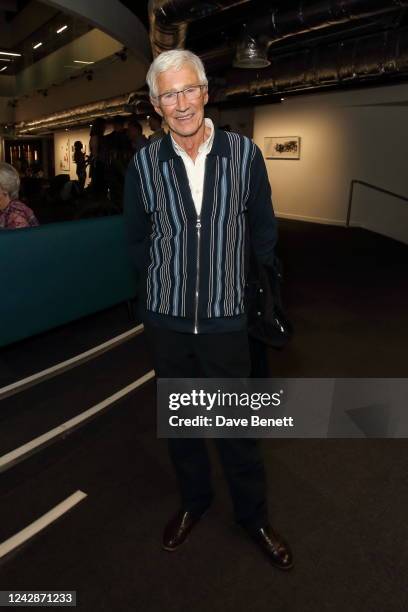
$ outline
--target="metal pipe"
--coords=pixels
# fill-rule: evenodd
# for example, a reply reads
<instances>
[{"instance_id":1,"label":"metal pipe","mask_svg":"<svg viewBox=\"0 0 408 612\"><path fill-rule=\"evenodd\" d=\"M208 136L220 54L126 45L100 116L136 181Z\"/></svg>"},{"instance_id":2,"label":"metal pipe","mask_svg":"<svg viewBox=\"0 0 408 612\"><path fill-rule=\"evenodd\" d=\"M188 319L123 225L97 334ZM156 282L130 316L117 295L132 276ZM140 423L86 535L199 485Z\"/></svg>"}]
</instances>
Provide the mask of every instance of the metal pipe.
<instances>
[{"instance_id":1,"label":"metal pipe","mask_svg":"<svg viewBox=\"0 0 408 612\"><path fill-rule=\"evenodd\" d=\"M140 114L148 110L150 106L144 99L138 98L137 92L135 92L77 107L64 111L58 112L48 116L29 121L23 121L15 126L17 135L32 134L48 131L58 128L68 127L72 125L76 125L87 122L101 116L112 116L122 113L130 114L139 112Z\"/></svg>"},{"instance_id":2,"label":"metal pipe","mask_svg":"<svg viewBox=\"0 0 408 612\"><path fill-rule=\"evenodd\" d=\"M148 9L150 24L150 39L154 58L163 51L176 48L184 48L189 23L198 19L212 15L251 1L252 0L208 0L204 2L199 2L192 0L149 0Z\"/></svg>"},{"instance_id":3,"label":"metal pipe","mask_svg":"<svg viewBox=\"0 0 408 612\"><path fill-rule=\"evenodd\" d=\"M227 98L249 94L260 94L311 89L328 85L346 84L383 77L401 76L408 73L408 27L391 30L319 46L312 50L308 49L299 50L273 57L271 66L263 71L260 78L252 78L245 82L238 82L227 89L226 94Z\"/></svg>"}]
</instances>

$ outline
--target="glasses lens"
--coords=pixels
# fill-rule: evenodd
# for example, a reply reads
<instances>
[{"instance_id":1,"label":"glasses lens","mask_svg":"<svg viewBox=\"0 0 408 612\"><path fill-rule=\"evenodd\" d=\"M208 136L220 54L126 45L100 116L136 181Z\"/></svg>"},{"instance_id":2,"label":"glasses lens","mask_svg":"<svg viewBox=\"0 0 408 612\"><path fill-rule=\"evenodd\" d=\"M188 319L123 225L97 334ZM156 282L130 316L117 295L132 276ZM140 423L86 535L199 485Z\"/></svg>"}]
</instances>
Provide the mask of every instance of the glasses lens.
<instances>
[{"instance_id":1,"label":"glasses lens","mask_svg":"<svg viewBox=\"0 0 408 612\"><path fill-rule=\"evenodd\" d=\"M173 92L169 92L169 93L164 94L160 97L163 104L166 105L171 105L175 103L177 99L177 93Z\"/></svg>"},{"instance_id":2,"label":"glasses lens","mask_svg":"<svg viewBox=\"0 0 408 612\"><path fill-rule=\"evenodd\" d=\"M199 97L201 90L200 86L194 86L196 87L191 87L184 90L184 94L187 99L189 100L193 100Z\"/></svg>"},{"instance_id":3,"label":"glasses lens","mask_svg":"<svg viewBox=\"0 0 408 612\"><path fill-rule=\"evenodd\" d=\"M163 105L174 105L178 98L178 94L182 93L187 100L190 101L197 99L201 93L201 85L190 87L178 92L169 92L161 95L160 99Z\"/></svg>"}]
</instances>

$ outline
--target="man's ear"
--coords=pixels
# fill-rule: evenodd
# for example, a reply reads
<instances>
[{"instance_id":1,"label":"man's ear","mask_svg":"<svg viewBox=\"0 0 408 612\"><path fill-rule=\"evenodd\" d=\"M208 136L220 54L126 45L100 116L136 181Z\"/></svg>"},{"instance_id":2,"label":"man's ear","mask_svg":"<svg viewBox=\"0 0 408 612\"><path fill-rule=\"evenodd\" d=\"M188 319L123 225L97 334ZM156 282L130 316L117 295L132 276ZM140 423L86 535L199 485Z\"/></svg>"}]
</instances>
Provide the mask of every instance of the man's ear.
<instances>
[{"instance_id":1,"label":"man's ear","mask_svg":"<svg viewBox=\"0 0 408 612\"><path fill-rule=\"evenodd\" d=\"M205 106L208 102L209 98L208 92L208 88L205 89L204 100L204 104Z\"/></svg>"},{"instance_id":2,"label":"man's ear","mask_svg":"<svg viewBox=\"0 0 408 612\"><path fill-rule=\"evenodd\" d=\"M162 117L163 117L163 114L159 106L155 105L157 104L157 99L153 98L150 97L150 101L155 110L156 113Z\"/></svg>"}]
</instances>

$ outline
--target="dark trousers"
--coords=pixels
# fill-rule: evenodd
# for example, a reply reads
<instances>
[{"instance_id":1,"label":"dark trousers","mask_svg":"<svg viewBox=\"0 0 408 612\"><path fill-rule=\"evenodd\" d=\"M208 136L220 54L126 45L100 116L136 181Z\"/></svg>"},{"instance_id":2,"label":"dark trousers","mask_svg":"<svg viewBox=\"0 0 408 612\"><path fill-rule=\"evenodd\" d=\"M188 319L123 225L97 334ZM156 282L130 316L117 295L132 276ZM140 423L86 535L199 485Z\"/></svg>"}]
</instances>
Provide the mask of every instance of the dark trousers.
<instances>
[{"instance_id":1,"label":"dark trousers","mask_svg":"<svg viewBox=\"0 0 408 612\"><path fill-rule=\"evenodd\" d=\"M247 331L215 334L184 334L144 324L153 356L154 366L158 378L201 378L222 377L226 378L249 377L251 367ZM233 502L236 521L249 529L264 526L267 522L267 508L265 468L257 439L214 439ZM168 439L169 452L177 477L180 489L182 509L199 516L210 504L213 496L211 480L211 468L205 439L197 438Z\"/></svg>"}]
</instances>

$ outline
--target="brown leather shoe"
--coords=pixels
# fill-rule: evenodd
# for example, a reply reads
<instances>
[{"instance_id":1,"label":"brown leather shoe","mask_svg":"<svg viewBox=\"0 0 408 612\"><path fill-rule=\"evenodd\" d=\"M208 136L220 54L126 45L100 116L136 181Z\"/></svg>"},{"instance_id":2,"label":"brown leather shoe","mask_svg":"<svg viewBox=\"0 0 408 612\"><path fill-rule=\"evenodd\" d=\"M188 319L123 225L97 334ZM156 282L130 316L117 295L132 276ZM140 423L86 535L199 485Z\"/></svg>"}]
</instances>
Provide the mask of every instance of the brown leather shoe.
<instances>
[{"instance_id":1,"label":"brown leather shoe","mask_svg":"<svg viewBox=\"0 0 408 612\"><path fill-rule=\"evenodd\" d=\"M293 560L291 551L287 543L282 539L280 535L269 526L264 527L250 532L251 537L268 557L271 563L276 567L282 570L290 570L293 566Z\"/></svg>"},{"instance_id":2,"label":"brown leather shoe","mask_svg":"<svg viewBox=\"0 0 408 612\"><path fill-rule=\"evenodd\" d=\"M168 523L165 528L163 536L163 549L167 551L174 551L184 542L185 542L189 534L193 528L199 521L205 513L204 512L196 518L188 511L180 510Z\"/></svg>"}]
</instances>

